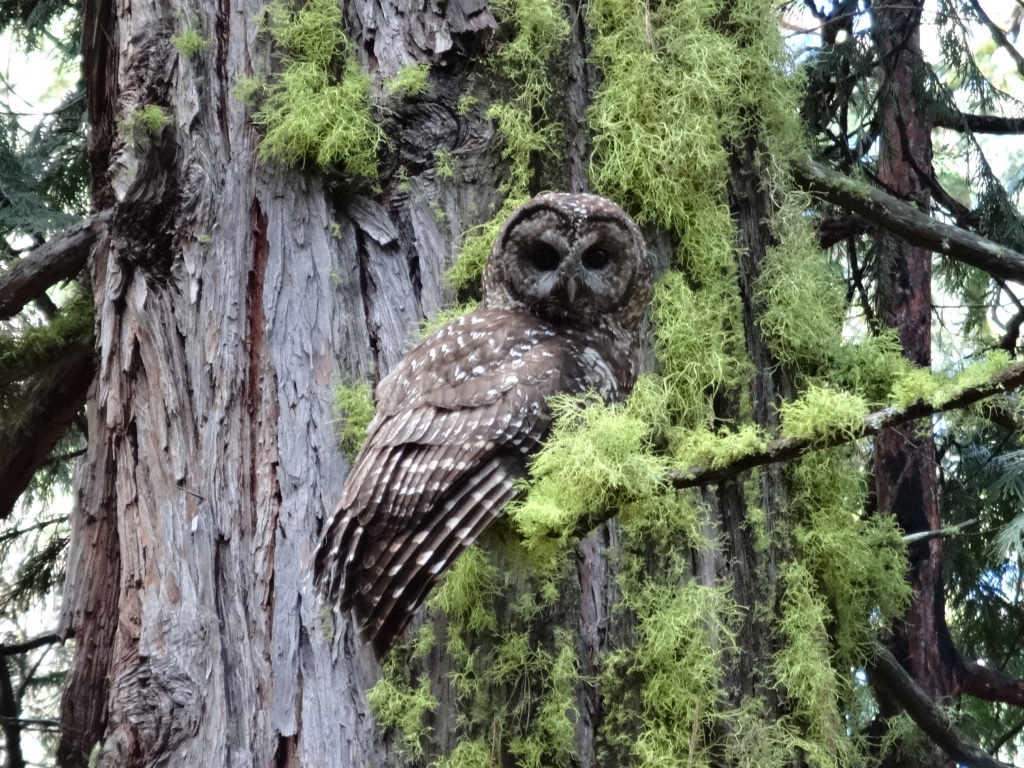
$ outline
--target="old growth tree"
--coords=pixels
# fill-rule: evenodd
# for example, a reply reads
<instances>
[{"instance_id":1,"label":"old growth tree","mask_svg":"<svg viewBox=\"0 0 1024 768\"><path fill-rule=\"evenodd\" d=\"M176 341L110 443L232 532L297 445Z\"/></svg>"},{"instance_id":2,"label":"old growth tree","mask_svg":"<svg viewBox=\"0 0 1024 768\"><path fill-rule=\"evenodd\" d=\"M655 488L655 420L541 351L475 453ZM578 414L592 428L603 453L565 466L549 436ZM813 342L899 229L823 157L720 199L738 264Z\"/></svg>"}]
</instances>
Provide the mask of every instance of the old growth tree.
<instances>
[{"instance_id":1,"label":"old growth tree","mask_svg":"<svg viewBox=\"0 0 1024 768\"><path fill-rule=\"evenodd\" d=\"M39 131L24 136L11 115L1 213L5 233L33 238L28 249L11 240L0 281L3 313L2 509L18 538L33 526L33 506L14 504L35 474L36 493L77 457L70 542L58 532L28 545L30 564L4 593L4 610L15 613L68 546L59 636L75 640L62 698L56 760L63 765L692 765L992 765L1017 753L1024 701L1019 626L1019 502L1023 495L1016 400L1024 241L1014 194L991 170L980 134L1019 132L1020 53L979 3L940 2L938 19L922 21L920 3L879 1L784 9L806 47L784 47L778 8L766 0L375 2L128 3L87 0L78 16L62 5L1 5L0 22L31 40L54 28L81 44L83 84ZM642 223L662 275L651 312L647 375L624 410L560 406L561 425L535 467L531 489L487 548L463 557L408 640L380 669L344 617L323 606L310 588L311 553L371 408L366 389L398 361L427 318L473 301L483 259L501 219L522 200L543 189L591 190L615 198ZM23 646L5 646L0 703L9 766L20 766L23 719L12 678L27 677ZM969 41L989 34L1017 68L999 82ZM941 32L945 69L923 57L921 23ZM981 516L971 537L928 534ZM934 318L954 324L951 343L931 339ZM965 313L938 314L933 289Z\"/></svg>"}]
</instances>

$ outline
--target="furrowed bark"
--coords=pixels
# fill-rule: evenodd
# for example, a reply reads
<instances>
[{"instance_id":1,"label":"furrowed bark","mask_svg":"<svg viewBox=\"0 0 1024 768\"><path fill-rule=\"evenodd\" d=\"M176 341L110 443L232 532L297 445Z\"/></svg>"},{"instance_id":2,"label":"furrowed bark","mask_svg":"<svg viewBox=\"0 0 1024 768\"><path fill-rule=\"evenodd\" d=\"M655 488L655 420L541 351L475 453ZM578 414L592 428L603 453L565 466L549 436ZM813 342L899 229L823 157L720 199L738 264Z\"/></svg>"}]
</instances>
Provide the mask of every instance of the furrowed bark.
<instances>
[{"instance_id":1,"label":"furrowed bark","mask_svg":"<svg viewBox=\"0 0 1024 768\"><path fill-rule=\"evenodd\" d=\"M323 179L256 162L259 140L246 107L229 95L237 77L265 70L268 44L255 26L265 4L200 2L189 21L212 45L188 60L170 43L182 20L170 6L90 0L85 10L84 66L89 86L94 199L113 206L108 241L89 260L97 315L98 372L89 399L89 454L79 471L60 633L76 637L76 654L63 695L60 764L84 767L95 752L100 766L400 765L369 714L364 693L380 673L368 649L357 641L349 618L322 605L310 584L311 558L320 527L339 497L347 468L336 445L332 384L384 375L418 333L418 322L452 299L442 279L462 232L487 218L500 197L498 161L489 154L493 130L483 115L457 116L454 109L466 80L455 77L412 105L397 105L388 124L396 157L384 159L384 193L375 200L348 190L327 198ZM365 66L372 64L376 90L406 62L450 64L487 24L488 10L469 1L448 3L445 10L409 15L396 3L346 3L347 21ZM155 103L171 120L156 136L123 130L136 110ZM449 184L432 172L436 149L452 150L459 180ZM409 189L399 190L388 175L392 160L409 168ZM380 28L380 58L368 57Z\"/></svg>"}]
</instances>

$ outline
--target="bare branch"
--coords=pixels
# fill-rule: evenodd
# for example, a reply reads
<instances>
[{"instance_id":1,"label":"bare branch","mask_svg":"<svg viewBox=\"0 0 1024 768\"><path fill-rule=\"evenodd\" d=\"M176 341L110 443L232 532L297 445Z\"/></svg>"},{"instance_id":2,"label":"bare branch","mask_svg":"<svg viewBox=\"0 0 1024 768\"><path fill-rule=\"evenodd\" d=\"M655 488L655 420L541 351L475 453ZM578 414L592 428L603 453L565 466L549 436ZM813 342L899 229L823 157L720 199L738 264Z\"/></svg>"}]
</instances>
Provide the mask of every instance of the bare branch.
<instances>
[{"instance_id":1,"label":"bare branch","mask_svg":"<svg viewBox=\"0 0 1024 768\"><path fill-rule=\"evenodd\" d=\"M980 699L1010 704L1019 707L1024 707L1024 680L1011 676L989 667L983 666L975 661L964 660L963 692Z\"/></svg>"},{"instance_id":2,"label":"bare branch","mask_svg":"<svg viewBox=\"0 0 1024 768\"><path fill-rule=\"evenodd\" d=\"M810 160L801 160L793 165L795 182L803 188L842 208L858 214L918 245L925 247L1002 278L1024 281L1024 255L969 231L940 222L883 192L868 185L864 185Z\"/></svg>"},{"instance_id":3,"label":"bare branch","mask_svg":"<svg viewBox=\"0 0 1024 768\"><path fill-rule=\"evenodd\" d=\"M957 131L975 133L999 135L1014 135L1024 133L1024 118L1017 118L987 115L978 115L943 111L935 116L935 126Z\"/></svg>"},{"instance_id":4,"label":"bare branch","mask_svg":"<svg viewBox=\"0 0 1024 768\"><path fill-rule=\"evenodd\" d=\"M62 642L62 638L54 632L49 632L19 643L11 644L4 644L0 643L0 657L4 657L28 652L37 648L57 643Z\"/></svg>"},{"instance_id":5,"label":"bare branch","mask_svg":"<svg viewBox=\"0 0 1024 768\"><path fill-rule=\"evenodd\" d=\"M955 525L945 527L937 530L924 531L905 535L902 538L904 543L909 544L938 538L951 537L957 535L965 528L978 523L979 519L975 518Z\"/></svg>"},{"instance_id":6,"label":"bare branch","mask_svg":"<svg viewBox=\"0 0 1024 768\"><path fill-rule=\"evenodd\" d=\"M915 723L948 755L960 764L974 768L1012 768L991 757L977 745L970 742L951 721L944 711L922 690L891 653L880 644L875 647L873 656L868 665L870 680L878 693L886 695L899 704Z\"/></svg>"},{"instance_id":7,"label":"bare branch","mask_svg":"<svg viewBox=\"0 0 1024 768\"><path fill-rule=\"evenodd\" d=\"M93 215L69 228L60 237L37 248L30 253L21 257L0 276L0 320L13 317L27 304L60 280L74 277L84 266L90 250L111 217L111 211L107 210Z\"/></svg>"},{"instance_id":8,"label":"bare branch","mask_svg":"<svg viewBox=\"0 0 1024 768\"><path fill-rule=\"evenodd\" d=\"M19 497L30 481L33 474L45 461L49 453L83 405L95 370L92 343L86 346L73 344L59 357L59 370L43 370L38 373L31 389L31 400L25 405L20 423L13 429L0 430L0 519L7 517Z\"/></svg>"}]
</instances>

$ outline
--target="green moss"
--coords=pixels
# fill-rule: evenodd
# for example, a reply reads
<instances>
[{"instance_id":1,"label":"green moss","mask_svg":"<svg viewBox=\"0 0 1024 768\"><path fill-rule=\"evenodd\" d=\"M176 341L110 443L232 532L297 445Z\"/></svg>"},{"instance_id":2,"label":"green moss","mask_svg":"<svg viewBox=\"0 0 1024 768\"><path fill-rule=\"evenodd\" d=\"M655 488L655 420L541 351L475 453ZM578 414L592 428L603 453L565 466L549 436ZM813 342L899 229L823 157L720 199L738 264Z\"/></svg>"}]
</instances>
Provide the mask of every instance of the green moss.
<instances>
[{"instance_id":1,"label":"green moss","mask_svg":"<svg viewBox=\"0 0 1024 768\"><path fill-rule=\"evenodd\" d=\"M572 531L580 517L637 498L647 498L658 492L659 484L667 469L667 461L650 453L651 429L640 419L622 408L607 408L594 398L556 396L549 401L557 423L543 450L531 463L531 489L524 499L510 505L508 515L525 540L525 546L539 554L542 563L560 551L561 544Z\"/></svg>"},{"instance_id":2,"label":"green moss","mask_svg":"<svg viewBox=\"0 0 1024 768\"><path fill-rule=\"evenodd\" d=\"M170 117L164 109L153 104L135 109L125 122L125 129L129 136L137 135L138 130L147 136L156 137L170 122Z\"/></svg>"},{"instance_id":3,"label":"green moss","mask_svg":"<svg viewBox=\"0 0 1024 768\"><path fill-rule=\"evenodd\" d=\"M247 105L251 106L255 105L264 93L267 86L266 78L259 76L241 76L236 79L234 87L232 89L232 94L235 99Z\"/></svg>"},{"instance_id":4,"label":"green moss","mask_svg":"<svg viewBox=\"0 0 1024 768\"><path fill-rule=\"evenodd\" d=\"M494 759L494 751L490 744L483 738L460 741L449 756L440 758L432 764L432 768L492 768L497 763Z\"/></svg>"},{"instance_id":5,"label":"green moss","mask_svg":"<svg viewBox=\"0 0 1024 768\"><path fill-rule=\"evenodd\" d=\"M456 110L458 115L463 116L467 115L472 108L478 101L477 97L466 93L465 95L461 96L457 104Z\"/></svg>"},{"instance_id":6,"label":"green moss","mask_svg":"<svg viewBox=\"0 0 1024 768\"><path fill-rule=\"evenodd\" d=\"M434 153L435 165L435 173L439 178L450 179L454 176L454 161L450 152L443 152L439 151Z\"/></svg>"},{"instance_id":7,"label":"green moss","mask_svg":"<svg viewBox=\"0 0 1024 768\"><path fill-rule=\"evenodd\" d=\"M421 339L425 338L439 328L453 320L476 309L479 303L473 301L469 301L464 303L457 303L451 306L441 310L431 318L425 320L421 322L420 337Z\"/></svg>"},{"instance_id":8,"label":"green moss","mask_svg":"<svg viewBox=\"0 0 1024 768\"><path fill-rule=\"evenodd\" d=\"M335 410L342 425L339 438L340 447L348 460L353 461L365 440L368 426L375 413L372 387L365 383L354 383L340 386L335 390Z\"/></svg>"},{"instance_id":9,"label":"green moss","mask_svg":"<svg viewBox=\"0 0 1024 768\"><path fill-rule=\"evenodd\" d=\"M430 66L423 64L407 64L395 76L385 81L384 87L387 93L402 96L412 96L420 94L427 89Z\"/></svg>"},{"instance_id":10,"label":"green moss","mask_svg":"<svg viewBox=\"0 0 1024 768\"><path fill-rule=\"evenodd\" d=\"M673 440L673 454L678 460L677 466L684 470L694 465L709 467L714 469L724 467L741 458L764 449L766 443L763 433L754 425L748 424L735 431L720 430L716 432L703 429L678 431Z\"/></svg>"},{"instance_id":11,"label":"green moss","mask_svg":"<svg viewBox=\"0 0 1024 768\"><path fill-rule=\"evenodd\" d=\"M277 46L284 69L265 89L265 100L253 116L253 122L266 130L260 149L261 157L300 167L312 162L325 169L340 169L354 177L373 178L377 175L377 153L384 140L383 132L370 116L368 97L371 79L361 72L351 50L351 45L341 30L341 7L335 0L310 0L296 12L277 2L268 6L269 30Z\"/></svg>"},{"instance_id":12,"label":"green moss","mask_svg":"<svg viewBox=\"0 0 1024 768\"><path fill-rule=\"evenodd\" d=\"M812 440L825 440L837 436L853 438L863 433L865 417L870 413L867 404L863 398L857 395L812 385L795 401L783 404L780 409L782 416L782 431L784 436Z\"/></svg>"},{"instance_id":13,"label":"green moss","mask_svg":"<svg viewBox=\"0 0 1024 768\"><path fill-rule=\"evenodd\" d=\"M193 29L187 29L172 38L172 42L179 52L185 57L190 59L203 52L212 45L211 41L205 38L197 31Z\"/></svg>"},{"instance_id":14,"label":"green moss","mask_svg":"<svg viewBox=\"0 0 1024 768\"><path fill-rule=\"evenodd\" d=\"M791 515L800 562L814 578L822 595L826 598L834 621L829 627L840 669L861 664L871 642L890 620L902 613L911 590L903 577L906 571L905 547L900 530L892 517L882 515L860 520L867 492L866 481L849 446L811 454L800 460L793 472Z\"/></svg>"},{"instance_id":15,"label":"green moss","mask_svg":"<svg viewBox=\"0 0 1024 768\"><path fill-rule=\"evenodd\" d=\"M898 380L912 371L912 366L902 353L902 348L895 330L887 329L876 335L870 335L858 343L848 343L839 348L828 370L828 378L838 386L849 389L863 397L870 405L878 407L889 404L891 391Z\"/></svg>"},{"instance_id":16,"label":"green moss","mask_svg":"<svg viewBox=\"0 0 1024 768\"><path fill-rule=\"evenodd\" d=\"M446 575L444 582L429 599L428 603L432 610L441 610L460 627L470 632L477 633L497 628L496 616L487 608L487 599L497 589L497 572L478 549L471 547L460 557Z\"/></svg>"},{"instance_id":17,"label":"green moss","mask_svg":"<svg viewBox=\"0 0 1024 768\"><path fill-rule=\"evenodd\" d=\"M778 360L784 364L814 366L834 357L841 340L840 332L846 308L839 275L833 273L822 255L815 232L802 214L806 207L802 198L799 217L786 210L776 215L773 228L781 244L769 250L761 266L762 271L757 284L757 296L764 309L758 321Z\"/></svg>"},{"instance_id":18,"label":"green moss","mask_svg":"<svg viewBox=\"0 0 1024 768\"><path fill-rule=\"evenodd\" d=\"M892 387L891 400L894 406L901 409L919 401L930 404L934 407L941 407L967 390L986 383L1010 364L1009 354L1002 350L994 350L982 359L973 362L952 374L944 373L932 373L924 369L913 369L896 379Z\"/></svg>"},{"instance_id":19,"label":"green moss","mask_svg":"<svg viewBox=\"0 0 1024 768\"><path fill-rule=\"evenodd\" d=\"M415 686L409 681L407 672L398 661L398 655L393 653L385 664L382 678L367 692L367 700L380 726L387 729L394 729L396 733L398 753L407 758L416 759L424 755L424 740L432 730L424 723L425 716L437 708L438 702L429 689L429 679L423 678Z\"/></svg>"},{"instance_id":20,"label":"green moss","mask_svg":"<svg viewBox=\"0 0 1024 768\"><path fill-rule=\"evenodd\" d=\"M638 621L638 640L635 649L622 648L610 654L607 664L610 671L628 669L643 680L639 716L640 730L634 739L628 731L606 735L613 746L628 747L635 759L630 763L647 768L672 765L707 765L710 754L702 736L715 723L724 693L718 685L723 653L735 650L734 637L729 624L737 618L726 592L691 583L677 584L650 584L626 586L624 601L636 613ZM601 678L611 692L618 688L614 680Z\"/></svg>"}]
</instances>

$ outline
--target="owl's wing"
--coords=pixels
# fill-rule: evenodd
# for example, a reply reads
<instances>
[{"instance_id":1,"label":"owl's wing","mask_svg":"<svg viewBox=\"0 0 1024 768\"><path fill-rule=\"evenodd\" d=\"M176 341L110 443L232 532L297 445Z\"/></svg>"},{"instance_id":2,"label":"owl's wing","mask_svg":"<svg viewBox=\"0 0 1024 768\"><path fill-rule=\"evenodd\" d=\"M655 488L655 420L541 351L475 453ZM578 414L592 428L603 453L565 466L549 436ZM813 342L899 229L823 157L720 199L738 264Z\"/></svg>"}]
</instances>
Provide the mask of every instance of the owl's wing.
<instances>
[{"instance_id":1,"label":"owl's wing","mask_svg":"<svg viewBox=\"0 0 1024 768\"><path fill-rule=\"evenodd\" d=\"M379 655L388 650L443 572L497 517L516 492L512 482L526 473L526 459L550 428L551 418L546 401L551 394L586 390L589 381L577 371L584 356L572 341L532 318L491 310L479 310L444 326L411 351L378 388L378 413L370 427L366 444L358 456L316 558L317 579L329 597L340 598L342 608L353 608L361 623L364 637L372 642Z\"/></svg>"}]
</instances>

